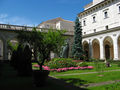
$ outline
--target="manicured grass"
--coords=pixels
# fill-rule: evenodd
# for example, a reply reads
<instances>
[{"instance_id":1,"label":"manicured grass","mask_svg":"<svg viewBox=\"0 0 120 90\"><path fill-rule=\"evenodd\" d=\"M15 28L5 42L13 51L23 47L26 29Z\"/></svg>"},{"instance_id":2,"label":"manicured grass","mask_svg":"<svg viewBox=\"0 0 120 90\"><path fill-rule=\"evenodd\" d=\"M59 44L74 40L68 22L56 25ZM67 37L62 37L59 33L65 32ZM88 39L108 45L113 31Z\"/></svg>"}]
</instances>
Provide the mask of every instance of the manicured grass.
<instances>
[{"instance_id":1,"label":"manicured grass","mask_svg":"<svg viewBox=\"0 0 120 90\"><path fill-rule=\"evenodd\" d=\"M17 72L12 68L8 65L10 64L5 64L1 66L5 66L1 69L2 73L0 77L0 90L9 90L7 89L18 90L24 89L33 90L66 90L67 88L62 86L55 83L52 83L51 79L48 79L48 82L45 87L39 88L35 87L33 84L33 78L31 77L19 77L17 76ZM103 77L98 76L98 73L93 74L75 75L62 76L58 76L56 75L71 74L80 73L91 72L95 72L96 70L94 67L94 69L90 70L72 70L64 72L51 72L50 75L53 76L54 76L67 82L67 83L71 83L77 86L83 85L84 84L95 83L108 81L115 80L119 80L120 78L120 71L106 72L105 72L101 74L105 76L101 76ZM106 68L105 66L104 71L110 70L113 70L120 69L120 67L117 66L117 64L112 64L112 67ZM87 89L94 90L105 90L104 86L99 86L101 87L93 87ZM88 62L89 66L94 66L95 68L95 65L94 63ZM33 63L33 65L35 64L37 63ZM35 68L33 69L37 69L39 68ZM105 86L107 86L106 84Z\"/></svg>"},{"instance_id":2,"label":"manicured grass","mask_svg":"<svg viewBox=\"0 0 120 90\"><path fill-rule=\"evenodd\" d=\"M95 67L95 64L92 62L88 62L89 67L90 66L94 66L94 69L90 70L86 69L87 70L71 70L64 72L50 72L50 75L53 76L65 74L79 73L92 72L96 72L97 71ZM117 64L111 64L111 67L106 67L106 66L102 69L105 71L111 70L115 70L120 69L120 66L119 68ZM102 64L104 64L103 62Z\"/></svg>"},{"instance_id":3,"label":"manicured grass","mask_svg":"<svg viewBox=\"0 0 120 90\"><path fill-rule=\"evenodd\" d=\"M56 76L56 77L65 81L68 83L73 83L75 85L79 86L84 84L95 83L103 82L107 81L116 80L120 80L120 71L116 71L118 72L114 71L112 72L108 72L100 73L104 76L99 76L99 74L98 73L92 74L77 75L62 76Z\"/></svg>"},{"instance_id":4,"label":"manicured grass","mask_svg":"<svg viewBox=\"0 0 120 90\"><path fill-rule=\"evenodd\" d=\"M50 76L53 76L57 78L61 79L68 83L72 83L73 85L78 86L85 84L93 83L97 83L102 82L114 80L120 80L120 71L105 72L103 74L103 72L100 74L104 75L102 76L97 75L100 73L89 74L81 74L81 76L79 73L93 72L97 72L100 70L97 70L95 65L96 65L95 63L91 62L87 62L89 66L94 66L94 69L90 70L71 70L64 72L50 72ZM106 67L104 63L99 63L102 64L103 68L102 66L103 71L113 70L117 70L120 69L117 64L111 64L111 67ZM103 89L99 89L99 87L92 87L92 89L90 88L87 89L94 90L101 90ZM76 73L80 75L71 75L64 76L64 74L76 74ZM101 86L101 88L106 89L103 87Z\"/></svg>"},{"instance_id":5,"label":"manicured grass","mask_svg":"<svg viewBox=\"0 0 120 90\"><path fill-rule=\"evenodd\" d=\"M88 88L88 90L120 90L120 83L115 83L111 84L99 86L93 87Z\"/></svg>"}]
</instances>

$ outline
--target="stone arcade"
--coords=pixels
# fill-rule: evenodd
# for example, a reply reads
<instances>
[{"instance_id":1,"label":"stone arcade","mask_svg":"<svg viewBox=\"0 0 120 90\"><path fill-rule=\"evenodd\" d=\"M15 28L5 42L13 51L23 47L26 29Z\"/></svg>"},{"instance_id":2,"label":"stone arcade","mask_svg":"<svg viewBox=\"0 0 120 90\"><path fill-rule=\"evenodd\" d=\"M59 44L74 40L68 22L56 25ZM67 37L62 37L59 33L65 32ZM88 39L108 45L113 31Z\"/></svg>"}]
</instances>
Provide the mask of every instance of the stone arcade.
<instances>
[{"instance_id":1,"label":"stone arcade","mask_svg":"<svg viewBox=\"0 0 120 90\"><path fill-rule=\"evenodd\" d=\"M107 59L120 60L120 0L93 0L93 2L89 4L84 7L85 9L84 11L78 14L78 18L79 17L82 24L83 34L83 47L85 51L89 58L103 59Z\"/></svg>"}]
</instances>

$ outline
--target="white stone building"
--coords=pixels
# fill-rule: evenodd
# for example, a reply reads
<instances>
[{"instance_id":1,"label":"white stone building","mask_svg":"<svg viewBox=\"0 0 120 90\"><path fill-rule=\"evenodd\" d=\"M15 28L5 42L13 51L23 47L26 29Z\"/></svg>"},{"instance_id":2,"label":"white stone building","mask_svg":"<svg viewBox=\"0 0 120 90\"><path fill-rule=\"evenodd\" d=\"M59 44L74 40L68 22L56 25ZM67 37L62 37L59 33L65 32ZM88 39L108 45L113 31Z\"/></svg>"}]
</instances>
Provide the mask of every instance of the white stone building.
<instances>
[{"instance_id":1,"label":"white stone building","mask_svg":"<svg viewBox=\"0 0 120 90\"><path fill-rule=\"evenodd\" d=\"M80 19L82 25L83 33L83 46L86 53L89 58L106 59L120 60L120 0L93 0L93 2L89 4L84 7L85 9L84 11L78 14L78 16Z\"/></svg>"}]
</instances>

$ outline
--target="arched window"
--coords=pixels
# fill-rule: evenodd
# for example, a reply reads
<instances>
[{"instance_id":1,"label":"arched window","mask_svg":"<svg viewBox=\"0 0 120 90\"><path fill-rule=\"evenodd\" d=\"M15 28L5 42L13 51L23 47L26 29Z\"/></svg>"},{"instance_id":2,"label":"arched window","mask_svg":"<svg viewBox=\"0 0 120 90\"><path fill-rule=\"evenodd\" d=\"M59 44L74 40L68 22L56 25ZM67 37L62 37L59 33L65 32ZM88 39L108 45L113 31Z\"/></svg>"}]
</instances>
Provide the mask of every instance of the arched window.
<instances>
[{"instance_id":1,"label":"arched window","mask_svg":"<svg viewBox=\"0 0 120 90\"><path fill-rule=\"evenodd\" d=\"M108 18L108 12L106 10L104 13L104 17L107 18Z\"/></svg>"}]
</instances>

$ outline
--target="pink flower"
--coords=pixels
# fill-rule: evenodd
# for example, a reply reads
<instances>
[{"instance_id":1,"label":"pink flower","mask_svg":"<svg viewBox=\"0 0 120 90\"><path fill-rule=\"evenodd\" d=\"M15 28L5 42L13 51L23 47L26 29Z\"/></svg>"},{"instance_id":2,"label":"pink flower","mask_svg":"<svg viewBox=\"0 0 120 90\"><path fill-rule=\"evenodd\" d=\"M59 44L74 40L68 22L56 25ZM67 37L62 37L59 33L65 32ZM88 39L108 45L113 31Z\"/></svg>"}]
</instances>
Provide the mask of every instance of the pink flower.
<instances>
[{"instance_id":1,"label":"pink flower","mask_svg":"<svg viewBox=\"0 0 120 90\"><path fill-rule=\"evenodd\" d=\"M60 72L61 71L60 67L58 70L57 68L57 72Z\"/></svg>"},{"instance_id":2,"label":"pink flower","mask_svg":"<svg viewBox=\"0 0 120 90\"><path fill-rule=\"evenodd\" d=\"M73 67L69 67L69 70L73 70L75 68Z\"/></svg>"},{"instance_id":3,"label":"pink flower","mask_svg":"<svg viewBox=\"0 0 120 90\"><path fill-rule=\"evenodd\" d=\"M76 68L76 70L80 68L78 67L74 67L75 70Z\"/></svg>"},{"instance_id":4,"label":"pink flower","mask_svg":"<svg viewBox=\"0 0 120 90\"><path fill-rule=\"evenodd\" d=\"M47 66L41 66L45 69L43 70L55 71L60 72L70 70L75 70L82 69L80 70L87 69L93 69L95 67L91 66L83 67L77 66L79 67L73 67L61 68L55 69L51 69ZM33 65L38 67L40 65Z\"/></svg>"},{"instance_id":5,"label":"pink flower","mask_svg":"<svg viewBox=\"0 0 120 90\"><path fill-rule=\"evenodd\" d=\"M62 68L63 71L67 71L67 68Z\"/></svg>"},{"instance_id":6,"label":"pink flower","mask_svg":"<svg viewBox=\"0 0 120 90\"><path fill-rule=\"evenodd\" d=\"M37 64L32 65L35 67L41 67Z\"/></svg>"},{"instance_id":7,"label":"pink flower","mask_svg":"<svg viewBox=\"0 0 120 90\"><path fill-rule=\"evenodd\" d=\"M93 69L95 67L91 66L88 66L88 69Z\"/></svg>"}]
</instances>

